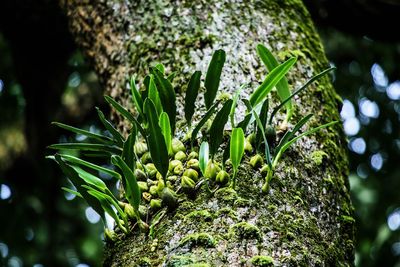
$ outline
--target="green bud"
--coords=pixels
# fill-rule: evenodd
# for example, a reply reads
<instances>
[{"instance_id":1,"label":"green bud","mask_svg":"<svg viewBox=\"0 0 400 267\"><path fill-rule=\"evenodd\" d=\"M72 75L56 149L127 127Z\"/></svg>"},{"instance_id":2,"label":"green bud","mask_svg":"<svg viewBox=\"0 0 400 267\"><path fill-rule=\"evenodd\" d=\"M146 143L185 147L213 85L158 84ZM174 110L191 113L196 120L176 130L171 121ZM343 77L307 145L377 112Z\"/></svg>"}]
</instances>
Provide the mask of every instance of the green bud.
<instances>
[{"instance_id":1,"label":"green bud","mask_svg":"<svg viewBox=\"0 0 400 267\"><path fill-rule=\"evenodd\" d=\"M193 169L186 169L183 174L183 176L186 176L190 178L195 181L199 180L198 179L198 175L199 176L197 171Z\"/></svg>"},{"instance_id":2,"label":"green bud","mask_svg":"<svg viewBox=\"0 0 400 267\"><path fill-rule=\"evenodd\" d=\"M177 165L182 165L182 162L178 160L173 160L169 162L169 171L172 172Z\"/></svg>"},{"instance_id":3,"label":"green bud","mask_svg":"<svg viewBox=\"0 0 400 267\"><path fill-rule=\"evenodd\" d=\"M146 192L148 191L148 187L147 182L139 181L137 182L138 186L139 187L141 192Z\"/></svg>"},{"instance_id":4,"label":"green bud","mask_svg":"<svg viewBox=\"0 0 400 267\"><path fill-rule=\"evenodd\" d=\"M274 144L276 140L276 131L274 127L270 125L267 125L265 131L266 139L267 137L267 142L268 142L270 146Z\"/></svg>"},{"instance_id":5,"label":"green bud","mask_svg":"<svg viewBox=\"0 0 400 267\"><path fill-rule=\"evenodd\" d=\"M260 172L262 176L266 176L268 173L269 169L268 165L263 165L260 171Z\"/></svg>"},{"instance_id":6,"label":"green bud","mask_svg":"<svg viewBox=\"0 0 400 267\"><path fill-rule=\"evenodd\" d=\"M142 194L142 198L146 201L148 202L152 199L152 195L151 194L147 192L143 192Z\"/></svg>"},{"instance_id":7,"label":"green bud","mask_svg":"<svg viewBox=\"0 0 400 267\"><path fill-rule=\"evenodd\" d=\"M160 196L162 192L162 191L165 187L165 184L163 180L158 180L157 187L157 194Z\"/></svg>"},{"instance_id":8,"label":"green bud","mask_svg":"<svg viewBox=\"0 0 400 267\"><path fill-rule=\"evenodd\" d=\"M253 148L250 142L246 139L245 140L244 148L245 152L250 153L253 151Z\"/></svg>"},{"instance_id":9,"label":"green bud","mask_svg":"<svg viewBox=\"0 0 400 267\"><path fill-rule=\"evenodd\" d=\"M252 133L246 137L246 139L250 144L254 145L256 138L256 134L254 133Z\"/></svg>"},{"instance_id":10,"label":"green bud","mask_svg":"<svg viewBox=\"0 0 400 267\"><path fill-rule=\"evenodd\" d=\"M170 181L171 182L175 182L178 178L178 176L172 175L173 176L168 176L167 178L167 182Z\"/></svg>"},{"instance_id":11,"label":"green bud","mask_svg":"<svg viewBox=\"0 0 400 267\"><path fill-rule=\"evenodd\" d=\"M153 179L155 176L157 172L157 170L154 164L153 163L149 163L145 165L146 169L150 179Z\"/></svg>"},{"instance_id":12,"label":"green bud","mask_svg":"<svg viewBox=\"0 0 400 267\"><path fill-rule=\"evenodd\" d=\"M162 192L161 195L162 203L168 207L170 209L175 209L178 205L178 199L176 194L174 191L167 187L165 187Z\"/></svg>"},{"instance_id":13,"label":"green bud","mask_svg":"<svg viewBox=\"0 0 400 267\"><path fill-rule=\"evenodd\" d=\"M142 142L137 142L136 144L135 142L134 149L135 153L139 156L143 155L144 153L148 151L148 148L146 143Z\"/></svg>"},{"instance_id":14,"label":"green bud","mask_svg":"<svg viewBox=\"0 0 400 267\"><path fill-rule=\"evenodd\" d=\"M215 179L217 175L217 174L220 170L216 163L215 163L210 160L207 165L204 176L209 179Z\"/></svg>"},{"instance_id":15,"label":"green bud","mask_svg":"<svg viewBox=\"0 0 400 267\"><path fill-rule=\"evenodd\" d=\"M151 187L150 185L149 192L152 196L156 196L158 195L157 192L157 187L158 189L157 185L152 185Z\"/></svg>"},{"instance_id":16,"label":"green bud","mask_svg":"<svg viewBox=\"0 0 400 267\"><path fill-rule=\"evenodd\" d=\"M172 141L172 149L174 154L175 154L179 151L185 152L186 150L186 148L182 142L177 139L174 138Z\"/></svg>"},{"instance_id":17,"label":"green bud","mask_svg":"<svg viewBox=\"0 0 400 267\"><path fill-rule=\"evenodd\" d=\"M182 162L186 161L187 157L187 156L183 151L179 151L175 154L174 159L177 160L178 160Z\"/></svg>"},{"instance_id":18,"label":"green bud","mask_svg":"<svg viewBox=\"0 0 400 267\"><path fill-rule=\"evenodd\" d=\"M136 165L135 163L136 168L142 170L143 172L144 168L143 170L143 165L140 163L142 162L136 161Z\"/></svg>"},{"instance_id":19,"label":"green bud","mask_svg":"<svg viewBox=\"0 0 400 267\"><path fill-rule=\"evenodd\" d=\"M192 151L188 156L188 160L194 159L198 159L199 156L197 152L196 151Z\"/></svg>"},{"instance_id":20,"label":"green bud","mask_svg":"<svg viewBox=\"0 0 400 267\"><path fill-rule=\"evenodd\" d=\"M186 192L192 192L194 190L196 183L190 178L186 176L182 176L181 179L181 186L183 191Z\"/></svg>"},{"instance_id":21,"label":"green bud","mask_svg":"<svg viewBox=\"0 0 400 267\"><path fill-rule=\"evenodd\" d=\"M159 180L163 180L163 178L160 172L157 172L156 175L156 179Z\"/></svg>"},{"instance_id":22,"label":"green bud","mask_svg":"<svg viewBox=\"0 0 400 267\"><path fill-rule=\"evenodd\" d=\"M139 205L138 212L139 210L139 215L141 219L145 220L147 216L148 212L148 208L144 205Z\"/></svg>"},{"instance_id":23,"label":"green bud","mask_svg":"<svg viewBox=\"0 0 400 267\"><path fill-rule=\"evenodd\" d=\"M127 203L124 207L124 211L128 216L128 217L132 219L136 218L135 213L135 211L133 207L131 207L133 206Z\"/></svg>"},{"instance_id":24,"label":"green bud","mask_svg":"<svg viewBox=\"0 0 400 267\"><path fill-rule=\"evenodd\" d=\"M145 181L147 180L147 176L146 175L143 171L139 169L135 169L134 173L137 180L140 181Z\"/></svg>"},{"instance_id":25,"label":"green bud","mask_svg":"<svg viewBox=\"0 0 400 267\"><path fill-rule=\"evenodd\" d=\"M257 154L255 155L250 158L250 162L249 162L251 166L255 169L261 167L264 163L264 161L261 155Z\"/></svg>"},{"instance_id":26,"label":"green bud","mask_svg":"<svg viewBox=\"0 0 400 267\"><path fill-rule=\"evenodd\" d=\"M191 159L186 162L186 167L189 168L196 169L194 170L198 171L200 170L199 165L199 161L196 159Z\"/></svg>"},{"instance_id":27,"label":"green bud","mask_svg":"<svg viewBox=\"0 0 400 267\"><path fill-rule=\"evenodd\" d=\"M178 175L179 175L183 172L184 168L182 164L179 165L178 165L174 168L173 173L173 174Z\"/></svg>"},{"instance_id":28,"label":"green bud","mask_svg":"<svg viewBox=\"0 0 400 267\"><path fill-rule=\"evenodd\" d=\"M223 93L220 93L218 97L217 98L217 99L222 101L226 101L230 99L232 99L232 95L226 92L221 92Z\"/></svg>"},{"instance_id":29,"label":"green bud","mask_svg":"<svg viewBox=\"0 0 400 267\"><path fill-rule=\"evenodd\" d=\"M105 228L104 231L104 235L106 240L113 242L115 242L117 239L117 234L113 231L107 228Z\"/></svg>"},{"instance_id":30,"label":"green bud","mask_svg":"<svg viewBox=\"0 0 400 267\"><path fill-rule=\"evenodd\" d=\"M219 171L216 177L216 182L222 185L223 185L229 182L230 178L230 176L226 171L222 170L220 171Z\"/></svg>"},{"instance_id":31,"label":"green bud","mask_svg":"<svg viewBox=\"0 0 400 267\"><path fill-rule=\"evenodd\" d=\"M146 152L142 155L141 160L142 164L146 164L151 162L151 156L149 152Z\"/></svg>"},{"instance_id":32,"label":"green bud","mask_svg":"<svg viewBox=\"0 0 400 267\"><path fill-rule=\"evenodd\" d=\"M150 204L150 208L154 210L158 210L162 207L162 203L161 199L151 199Z\"/></svg>"}]
</instances>

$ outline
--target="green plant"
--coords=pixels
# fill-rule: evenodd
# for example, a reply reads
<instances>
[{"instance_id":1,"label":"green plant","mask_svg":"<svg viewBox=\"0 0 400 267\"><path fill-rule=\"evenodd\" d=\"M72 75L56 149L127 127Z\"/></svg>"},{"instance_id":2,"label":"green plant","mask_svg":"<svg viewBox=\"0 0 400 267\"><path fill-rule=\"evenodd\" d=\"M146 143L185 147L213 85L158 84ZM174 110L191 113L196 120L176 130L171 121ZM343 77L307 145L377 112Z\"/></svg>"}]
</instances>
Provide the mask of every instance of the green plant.
<instances>
[{"instance_id":1,"label":"green plant","mask_svg":"<svg viewBox=\"0 0 400 267\"><path fill-rule=\"evenodd\" d=\"M130 123L131 128L127 136L122 135L98 108L98 117L108 133L95 133L60 123L53 123L64 129L87 137L84 143L65 143L50 145L49 148L58 150L57 154L47 157L56 161L76 189L62 188L66 191L84 199L105 220L104 213L109 214L122 232L129 233L136 224L141 231L149 231L153 239L155 234L154 228L166 211L176 208L181 198L195 196L194 192L205 184L208 192L212 192L211 187L230 186L235 189L238 171L245 153L253 153L252 139L256 154L246 163L258 169L264 160L260 154L264 156L267 164L265 182L262 190L267 191L269 183L283 153L298 139L335 123L331 122L296 135L312 115L306 116L297 123L292 130L287 130L276 146L275 127L277 122L274 118L281 108L286 107L286 118L281 124L288 124L294 111L292 98L313 82L333 69L328 69L313 77L305 84L291 94L285 76L295 63L297 58L291 58L280 65L264 46L258 45L257 51L269 72L259 87L254 90L249 99L241 99L239 94L249 85L243 84L232 97L223 94L217 98L221 75L226 56L224 50L218 50L214 53L206 74L204 85L205 89L204 100L205 112L196 124L191 123L197 107L196 100L201 87L201 71L194 72L187 85L184 110L189 133L183 138L179 139L184 130L180 129L176 130L177 112L175 91L171 82L176 73L166 76L164 65L158 64L150 69L150 74L145 77L141 91L136 85L134 76L130 80L132 103L137 113L131 112L109 96L105 96L105 100ZM100 173L104 173L120 181L124 194L119 200L100 178ZM275 86L281 101L268 116L269 108L269 94ZM245 105L247 110L242 121L235 123L235 113L240 99ZM111 168L98 165L90 161L93 156L108 164ZM112 239L115 235L107 228L104 234ZM223 149L222 162L219 156L224 141L229 144ZM226 129L227 123L231 124L232 132ZM254 123L254 130L246 129ZM229 158L232 168L226 166ZM143 221L147 217L152 221ZM178 194L180 190L185 194Z\"/></svg>"}]
</instances>

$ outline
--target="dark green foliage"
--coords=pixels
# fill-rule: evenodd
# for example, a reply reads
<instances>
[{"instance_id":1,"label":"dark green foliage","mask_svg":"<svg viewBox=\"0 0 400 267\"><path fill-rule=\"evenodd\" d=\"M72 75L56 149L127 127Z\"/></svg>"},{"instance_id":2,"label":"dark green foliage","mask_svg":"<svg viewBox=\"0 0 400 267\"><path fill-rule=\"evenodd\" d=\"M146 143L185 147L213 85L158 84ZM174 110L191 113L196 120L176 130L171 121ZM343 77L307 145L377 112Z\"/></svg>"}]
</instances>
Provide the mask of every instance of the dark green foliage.
<instances>
[{"instance_id":1,"label":"dark green foliage","mask_svg":"<svg viewBox=\"0 0 400 267\"><path fill-rule=\"evenodd\" d=\"M209 109L212 105L215 99L218 89L220 81L220 77L222 72L222 69L226 59L226 55L224 50L218 50L214 52L214 53L208 68L205 80L205 85L206 91L204 95L206 108Z\"/></svg>"},{"instance_id":2,"label":"dark green foliage","mask_svg":"<svg viewBox=\"0 0 400 267\"><path fill-rule=\"evenodd\" d=\"M226 123L227 123L232 105L233 101L231 100L227 100L229 101L226 101L221 109L216 115L214 119L209 132L210 132L210 150L211 158L215 158L214 157L223 139L223 131Z\"/></svg>"},{"instance_id":3,"label":"dark green foliage","mask_svg":"<svg viewBox=\"0 0 400 267\"><path fill-rule=\"evenodd\" d=\"M197 71L195 72L194 72L190 79L186 92L185 101L185 108L184 106L185 112L185 118L190 128L191 124L192 116L193 116L195 108L195 103L198 93L200 86L201 71Z\"/></svg>"}]
</instances>

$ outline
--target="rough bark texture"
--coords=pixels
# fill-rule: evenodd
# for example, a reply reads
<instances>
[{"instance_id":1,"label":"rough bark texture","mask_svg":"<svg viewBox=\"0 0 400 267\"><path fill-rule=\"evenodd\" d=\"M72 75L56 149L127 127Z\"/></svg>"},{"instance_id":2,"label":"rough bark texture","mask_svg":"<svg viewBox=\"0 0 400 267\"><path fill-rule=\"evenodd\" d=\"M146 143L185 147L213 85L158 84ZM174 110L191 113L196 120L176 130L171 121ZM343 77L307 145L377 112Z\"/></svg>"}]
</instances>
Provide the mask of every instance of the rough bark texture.
<instances>
[{"instance_id":1,"label":"rough bark texture","mask_svg":"<svg viewBox=\"0 0 400 267\"><path fill-rule=\"evenodd\" d=\"M104 265L112 266L269 266L271 258L275 266L347 266L353 264L354 223L347 179L347 161L344 136L341 127L337 125L300 141L284 155L277 170L268 195L260 193L263 179L259 172L251 170L246 157L239 171L237 193L227 188L218 191L211 197L202 192L196 199L183 201L175 212L168 214L156 228L156 240L135 232L113 244L107 244ZM106 93L130 106L126 78L136 72L141 81L148 66L157 62L163 62L168 71L178 71L175 85L181 85L195 69L205 71L213 51L222 47L228 54L222 78L221 91L232 93L244 82L249 82L254 89L267 72L255 54L255 45L260 42L271 48L281 61L292 55L298 56L298 62L288 76L291 87L296 88L313 75L328 66L319 38L301 1L211 0L194 1L178 0L131 1L109 0L78 1L70 0L61 3L70 21L71 29L77 41L93 64L106 89ZM325 77L296 98L296 113L294 121L311 112L316 116L307 127L316 126L339 118L338 111L340 100L330 83L329 78ZM121 127L129 128L125 122L116 117ZM184 87L177 86L177 93L184 91ZM205 109L199 106L199 112Z\"/></svg>"}]
</instances>

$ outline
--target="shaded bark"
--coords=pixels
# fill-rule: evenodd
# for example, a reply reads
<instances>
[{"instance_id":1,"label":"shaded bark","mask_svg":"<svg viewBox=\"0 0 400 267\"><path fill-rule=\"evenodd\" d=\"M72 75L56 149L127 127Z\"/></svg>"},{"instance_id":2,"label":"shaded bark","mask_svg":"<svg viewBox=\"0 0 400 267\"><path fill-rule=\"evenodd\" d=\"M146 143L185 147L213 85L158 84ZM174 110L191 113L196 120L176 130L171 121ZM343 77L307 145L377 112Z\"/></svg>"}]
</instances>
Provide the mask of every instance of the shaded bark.
<instances>
[{"instance_id":1,"label":"shaded bark","mask_svg":"<svg viewBox=\"0 0 400 267\"><path fill-rule=\"evenodd\" d=\"M214 196L208 196L203 192L194 200L185 200L175 212L168 214L156 228L156 241L138 233L125 237L117 243L107 245L105 260L106 266L162 266L181 266L189 264L202 263L206 266L250 266L260 264L262 256L270 256L276 266L345 266L353 264L353 225L352 210L348 190L347 174L348 170L344 136L341 127L337 125L300 141L282 158L268 195L263 195L260 191L263 180L259 172L251 169L246 157L239 172L237 193L226 188L219 190ZM91 61L106 88L106 93L130 106L126 79L135 72L142 79L148 66L158 62L164 63L168 71L178 71L176 82L178 94L185 90L182 84L195 69L205 71L213 51L219 48L225 49L228 55L221 81L222 91L232 93L244 82L249 82L253 89L265 76L265 69L256 56L255 47L257 43L264 43L277 53L280 62L295 54L299 59L294 69L288 76L290 85L295 89L312 76L328 66L321 44L308 14L301 1L240 1L236 0L180 1L71 1L60 2L70 20L71 30L76 40ZM294 121L311 112L316 115L309 127L339 119L338 108L340 100L326 76L296 99L296 113ZM114 114L115 119L121 128L128 129L129 125ZM200 104L198 111L205 110Z\"/></svg>"}]
</instances>

